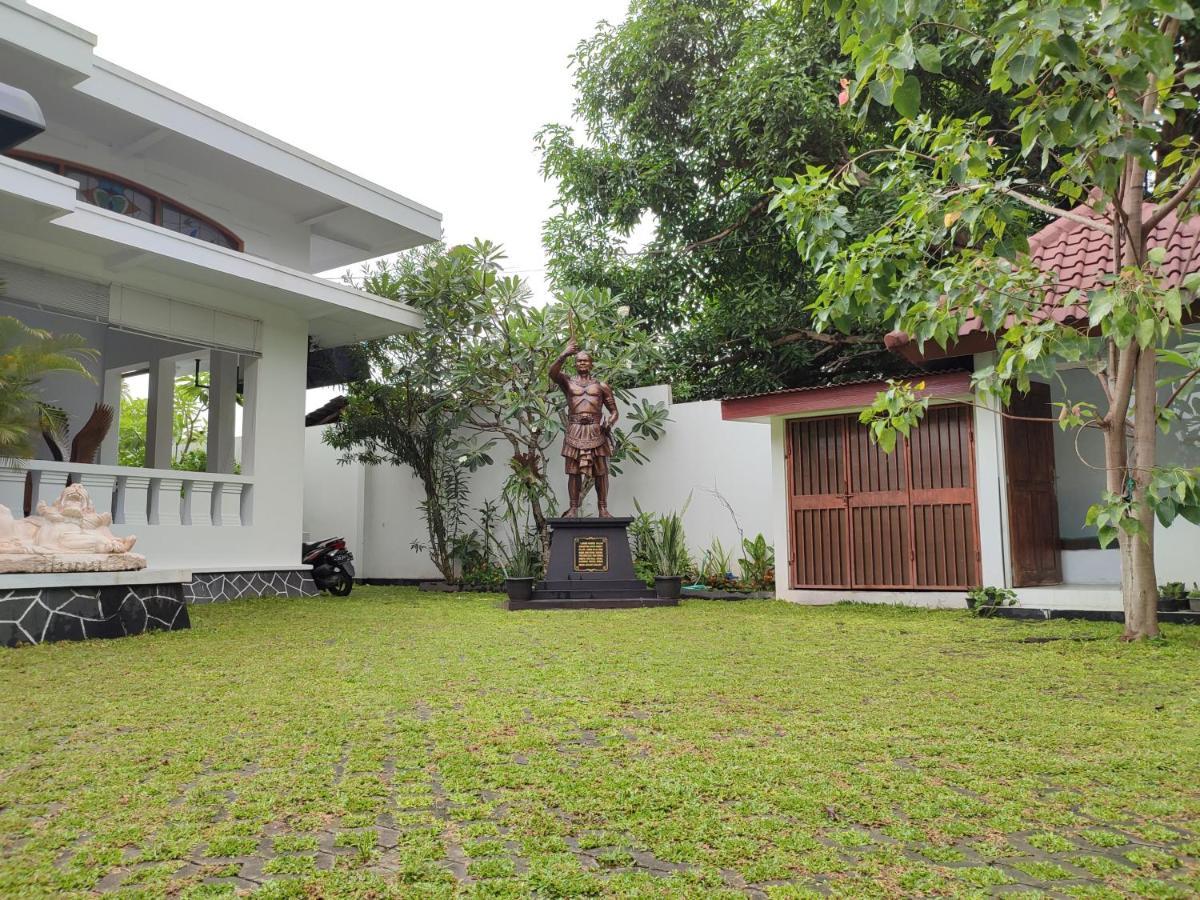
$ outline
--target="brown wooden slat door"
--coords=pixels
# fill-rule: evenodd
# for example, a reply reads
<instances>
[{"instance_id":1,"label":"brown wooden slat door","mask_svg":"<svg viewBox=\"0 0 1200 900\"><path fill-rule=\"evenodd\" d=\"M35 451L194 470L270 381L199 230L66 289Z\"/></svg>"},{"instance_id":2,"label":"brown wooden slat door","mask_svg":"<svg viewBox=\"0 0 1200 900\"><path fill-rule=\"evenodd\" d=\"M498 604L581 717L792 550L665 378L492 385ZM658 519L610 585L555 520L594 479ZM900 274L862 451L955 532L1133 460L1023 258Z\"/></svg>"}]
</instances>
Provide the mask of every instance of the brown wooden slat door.
<instances>
[{"instance_id":1,"label":"brown wooden slat door","mask_svg":"<svg viewBox=\"0 0 1200 900\"><path fill-rule=\"evenodd\" d=\"M964 588L978 584L978 561L973 460L974 452L969 408L961 406L937 406L929 408L923 421L911 434L909 443L912 475L911 501L914 550L914 584L923 588Z\"/></svg>"},{"instance_id":2,"label":"brown wooden slat door","mask_svg":"<svg viewBox=\"0 0 1200 900\"><path fill-rule=\"evenodd\" d=\"M847 432L849 471L849 498L852 557L852 588L906 587L911 585L911 537L906 444L902 439L891 454L884 452L870 440L870 430L852 418L847 420Z\"/></svg>"},{"instance_id":3,"label":"brown wooden slat door","mask_svg":"<svg viewBox=\"0 0 1200 900\"><path fill-rule=\"evenodd\" d=\"M854 415L789 421L788 427L791 586L798 588L835 587L866 589L908 589L968 588L977 582L979 565L970 409L960 406L932 407L921 425L889 455L870 442L869 431Z\"/></svg>"},{"instance_id":4,"label":"brown wooden slat door","mask_svg":"<svg viewBox=\"0 0 1200 900\"><path fill-rule=\"evenodd\" d=\"M1006 418L1004 422L1004 442L1008 484L1009 523L1013 582L1016 587L1058 584L1062 582L1061 555L1059 549L1059 527L1056 491L1053 423ZM1045 418L1052 417L1049 384L1033 383L1029 394L1012 396L1008 410L1012 415Z\"/></svg>"},{"instance_id":5,"label":"brown wooden slat door","mask_svg":"<svg viewBox=\"0 0 1200 900\"><path fill-rule=\"evenodd\" d=\"M849 578L845 456L845 423L841 418L792 421L789 425L789 467L791 543L790 552L791 584L813 587L840 587L847 584Z\"/></svg>"}]
</instances>

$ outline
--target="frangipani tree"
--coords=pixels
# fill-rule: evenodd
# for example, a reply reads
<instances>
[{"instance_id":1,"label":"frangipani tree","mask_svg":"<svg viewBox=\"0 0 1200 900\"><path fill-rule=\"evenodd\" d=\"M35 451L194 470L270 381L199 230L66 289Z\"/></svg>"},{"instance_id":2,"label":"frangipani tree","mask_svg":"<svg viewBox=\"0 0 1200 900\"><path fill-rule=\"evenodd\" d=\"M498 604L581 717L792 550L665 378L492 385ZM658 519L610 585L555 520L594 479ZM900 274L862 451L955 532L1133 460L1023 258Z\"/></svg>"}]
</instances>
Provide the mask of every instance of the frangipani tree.
<instances>
[{"instance_id":1,"label":"frangipani tree","mask_svg":"<svg viewBox=\"0 0 1200 900\"><path fill-rule=\"evenodd\" d=\"M774 206L793 229L800 252L820 273L821 291L813 310L823 328L842 328L870 313L883 315L918 342L951 343L968 320L978 316L996 341L995 364L975 374L975 388L984 402L1004 403L1036 375L1053 377L1057 364L1087 361L1103 389L1104 408L1066 401L1057 419L1063 427L1096 427L1104 433L1107 489L1087 517L1104 543L1119 542L1127 639L1157 636L1154 524L1183 516L1200 525L1200 469L1159 466L1156 433L1173 425L1176 403L1193 391L1200 368L1200 342L1191 328L1200 281L1200 258L1166 271L1167 246L1192 224L1200 206L1199 36L1195 5L1184 0L1022 0L985 16L990 5L973 0L822 0L822 9L838 17L844 49L855 62L845 101L861 118L872 103L893 107L903 118L892 145L851 156L838 168L815 167L778 183ZM1056 218L1103 234L1112 264L1095 289L1056 298L1060 305L1086 309L1083 323L1045 314L1056 276L1039 268L1027 255L1029 232ZM986 115L934 120L922 113L921 74L965 58L989 65L991 91L1015 103L1013 131L997 132ZM926 404L909 386L896 384L864 415L885 444L918 422ZM1033 161L1038 178L1020 177ZM879 217L880 198L891 213Z\"/></svg>"},{"instance_id":2,"label":"frangipani tree","mask_svg":"<svg viewBox=\"0 0 1200 900\"><path fill-rule=\"evenodd\" d=\"M445 276L470 280L458 319L427 320L427 328L454 328L461 344L447 371L451 389L462 414L461 428L478 438L462 455L466 463L487 458L496 445L507 447L509 472L503 495L509 507L527 511L548 553L547 518L555 513L547 451L564 427L565 406L547 371L571 334L595 356L595 377L610 383L619 400L629 401L628 388L657 361L656 348L643 323L629 315L629 308L605 289L567 289L553 302L540 307L530 304L530 291L520 278L502 273L503 249L487 241L453 249ZM643 402L629 411L627 429L615 428L612 467L616 473L624 461L640 464L645 460L644 441L656 441L663 433L668 414L664 405Z\"/></svg>"}]
</instances>

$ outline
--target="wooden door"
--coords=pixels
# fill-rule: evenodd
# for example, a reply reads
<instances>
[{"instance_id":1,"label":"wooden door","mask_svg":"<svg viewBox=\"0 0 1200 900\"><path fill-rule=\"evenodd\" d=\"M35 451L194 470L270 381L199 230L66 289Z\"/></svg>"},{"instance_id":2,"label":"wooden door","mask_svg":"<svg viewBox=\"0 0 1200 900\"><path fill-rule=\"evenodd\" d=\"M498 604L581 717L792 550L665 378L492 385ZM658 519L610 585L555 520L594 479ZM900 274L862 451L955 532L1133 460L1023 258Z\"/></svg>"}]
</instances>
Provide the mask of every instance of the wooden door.
<instances>
[{"instance_id":1,"label":"wooden door","mask_svg":"<svg viewBox=\"0 0 1200 900\"><path fill-rule=\"evenodd\" d=\"M798 420L789 423L788 459L789 465L791 551L790 556L791 584L813 587L842 587L849 584L849 566L847 552L849 538L845 462L845 421L840 418Z\"/></svg>"},{"instance_id":2,"label":"wooden door","mask_svg":"<svg viewBox=\"0 0 1200 900\"><path fill-rule=\"evenodd\" d=\"M912 487L910 492L915 562L914 581L916 586L926 588L962 588L978 585L979 569L974 474L974 450L970 408L963 406L938 406L929 408L921 424L912 431L909 443Z\"/></svg>"},{"instance_id":3,"label":"wooden door","mask_svg":"<svg viewBox=\"0 0 1200 900\"><path fill-rule=\"evenodd\" d=\"M849 471L849 502L852 539L853 579L850 587L861 588L908 587L912 585L911 523L909 513L909 487L906 461L907 443L901 438L892 454L886 453L871 441L869 429L852 418L847 421Z\"/></svg>"},{"instance_id":4,"label":"wooden door","mask_svg":"<svg viewBox=\"0 0 1200 900\"><path fill-rule=\"evenodd\" d=\"M1054 427L1052 422L1005 418L1003 430L1007 480L1009 523L1013 583L1016 587L1062 584L1062 573L1057 502L1055 482ZM1052 417L1049 384L1033 383L1029 394L1013 396L1007 410L1011 415L1047 419Z\"/></svg>"},{"instance_id":5,"label":"wooden door","mask_svg":"<svg viewBox=\"0 0 1200 900\"><path fill-rule=\"evenodd\" d=\"M979 567L970 409L959 405L931 408L922 424L889 455L870 442L869 429L852 416L797 420L788 423L788 447L791 587L799 588L912 589L961 589L977 583Z\"/></svg>"}]
</instances>

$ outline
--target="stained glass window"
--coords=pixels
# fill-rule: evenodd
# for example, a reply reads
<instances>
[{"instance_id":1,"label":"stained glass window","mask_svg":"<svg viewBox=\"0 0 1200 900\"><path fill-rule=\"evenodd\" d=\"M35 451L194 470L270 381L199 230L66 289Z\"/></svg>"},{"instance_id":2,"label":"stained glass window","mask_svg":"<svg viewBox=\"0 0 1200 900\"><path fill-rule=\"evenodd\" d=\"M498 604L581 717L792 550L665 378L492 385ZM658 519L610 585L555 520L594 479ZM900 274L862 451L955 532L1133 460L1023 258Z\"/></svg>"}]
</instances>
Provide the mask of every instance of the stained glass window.
<instances>
[{"instance_id":1,"label":"stained glass window","mask_svg":"<svg viewBox=\"0 0 1200 900\"><path fill-rule=\"evenodd\" d=\"M110 178L96 174L67 167L64 172L66 176L79 182L78 196L84 201L113 212L148 222L154 222L154 199L149 195L137 189Z\"/></svg>"},{"instance_id":2,"label":"stained glass window","mask_svg":"<svg viewBox=\"0 0 1200 900\"><path fill-rule=\"evenodd\" d=\"M61 160L17 151L10 155L36 167L63 175L78 182L78 197L83 201L113 212L157 225L199 240L236 250L242 250L240 241L231 233L214 222L181 206L157 193L99 171Z\"/></svg>"},{"instance_id":3,"label":"stained glass window","mask_svg":"<svg viewBox=\"0 0 1200 900\"><path fill-rule=\"evenodd\" d=\"M179 209L166 201L162 202L162 225L166 228L208 242L235 249L237 248L228 237L205 220Z\"/></svg>"}]
</instances>

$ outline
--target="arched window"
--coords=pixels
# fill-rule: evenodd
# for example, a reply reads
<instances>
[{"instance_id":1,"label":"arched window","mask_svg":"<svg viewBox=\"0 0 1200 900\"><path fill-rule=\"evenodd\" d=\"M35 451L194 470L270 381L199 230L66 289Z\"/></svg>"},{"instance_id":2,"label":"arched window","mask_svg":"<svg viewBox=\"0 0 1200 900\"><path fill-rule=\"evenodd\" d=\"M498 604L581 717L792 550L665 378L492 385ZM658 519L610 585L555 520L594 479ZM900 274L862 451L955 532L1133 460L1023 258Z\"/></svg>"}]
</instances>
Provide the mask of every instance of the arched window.
<instances>
[{"instance_id":1,"label":"arched window","mask_svg":"<svg viewBox=\"0 0 1200 900\"><path fill-rule=\"evenodd\" d=\"M157 225L182 234L224 247L240 251L244 248L243 242L232 232L208 218L157 192L129 180L79 164L47 156L20 151L11 151L9 155L24 162L79 182L78 198L83 201L114 212Z\"/></svg>"}]
</instances>

